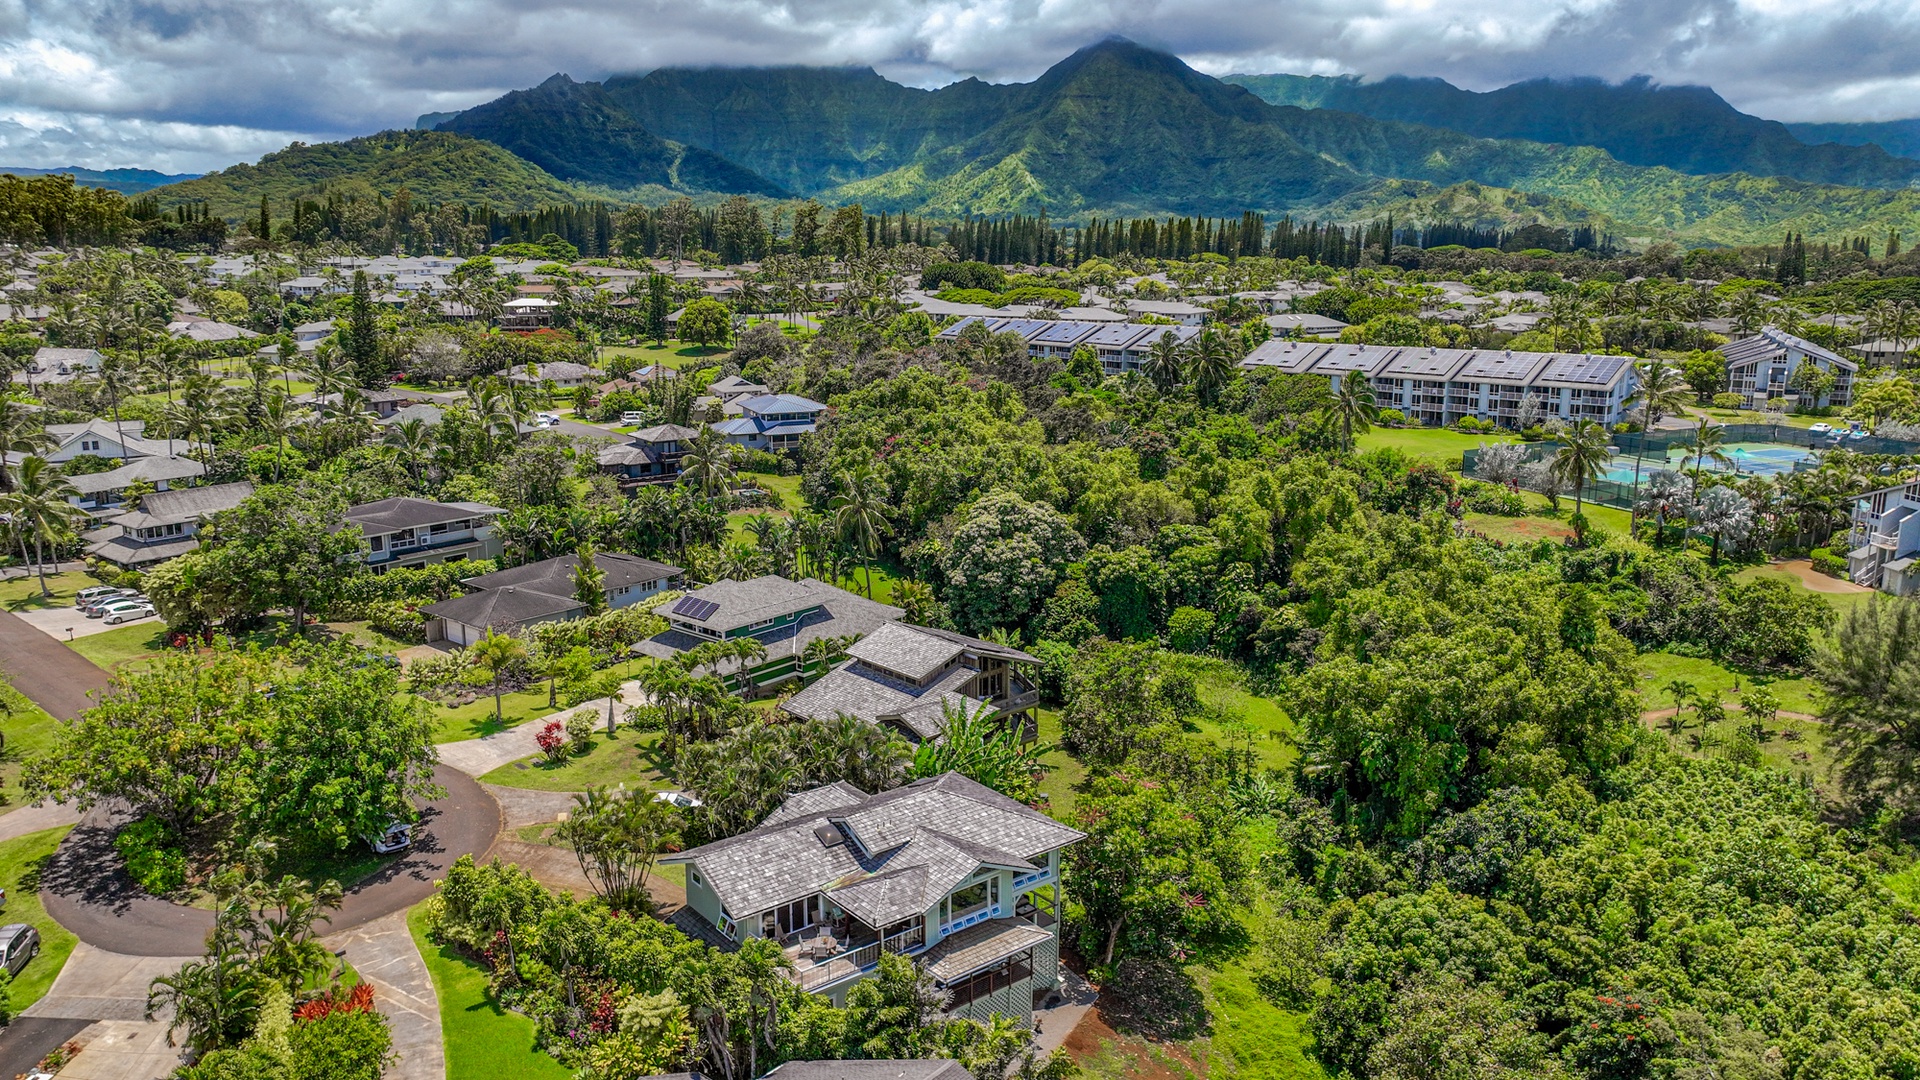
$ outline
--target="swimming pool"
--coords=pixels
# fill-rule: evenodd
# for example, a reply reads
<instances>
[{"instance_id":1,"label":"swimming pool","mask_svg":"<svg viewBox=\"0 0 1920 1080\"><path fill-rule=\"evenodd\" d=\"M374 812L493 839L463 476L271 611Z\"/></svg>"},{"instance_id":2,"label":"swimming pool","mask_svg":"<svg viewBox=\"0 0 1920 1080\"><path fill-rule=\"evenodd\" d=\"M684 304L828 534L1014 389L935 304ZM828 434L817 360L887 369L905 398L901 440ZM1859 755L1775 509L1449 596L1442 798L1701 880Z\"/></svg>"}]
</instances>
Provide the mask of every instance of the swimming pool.
<instances>
[{"instance_id":1,"label":"swimming pool","mask_svg":"<svg viewBox=\"0 0 1920 1080\"><path fill-rule=\"evenodd\" d=\"M1721 449L1731 460L1732 470L1738 474L1768 476L1792 471L1798 463L1815 461L1817 456L1805 447L1763 442L1729 443ZM1669 447L1664 460L1656 454L1643 455L1638 463L1642 481L1651 470L1663 468L1678 470L1694 467L1691 450L1683 444ZM1635 460L1632 454L1622 454L1611 460L1604 473L1605 479L1631 485L1635 477ZM1708 459L1704 467L1716 471L1723 471L1728 467Z\"/></svg>"}]
</instances>

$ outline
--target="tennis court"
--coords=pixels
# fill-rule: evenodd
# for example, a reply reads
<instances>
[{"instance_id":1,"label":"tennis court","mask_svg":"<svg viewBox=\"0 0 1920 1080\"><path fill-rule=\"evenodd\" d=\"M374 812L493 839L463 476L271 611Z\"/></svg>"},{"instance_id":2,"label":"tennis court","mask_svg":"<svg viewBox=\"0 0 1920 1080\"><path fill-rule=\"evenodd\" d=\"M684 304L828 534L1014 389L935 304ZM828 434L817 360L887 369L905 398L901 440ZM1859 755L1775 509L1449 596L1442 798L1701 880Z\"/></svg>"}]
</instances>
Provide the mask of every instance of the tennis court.
<instances>
[{"instance_id":1,"label":"tennis court","mask_svg":"<svg viewBox=\"0 0 1920 1080\"><path fill-rule=\"evenodd\" d=\"M1724 445L1721 449L1730 461L1731 470L1738 474L1767 476L1792 471L1798 463L1816 461L1816 455L1804 447L1762 442L1743 442ZM1640 475L1643 480L1649 471L1661 468L1679 470L1693 467L1695 463L1690 448L1682 443L1667 447L1664 461L1657 453L1643 454L1639 462ZM1619 483L1632 484L1635 474L1635 460L1631 454L1623 454L1614 458L1606 469L1605 478ZM1708 470L1723 471L1730 466L1709 459L1704 464Z\"/></svg>"}]
</instances>

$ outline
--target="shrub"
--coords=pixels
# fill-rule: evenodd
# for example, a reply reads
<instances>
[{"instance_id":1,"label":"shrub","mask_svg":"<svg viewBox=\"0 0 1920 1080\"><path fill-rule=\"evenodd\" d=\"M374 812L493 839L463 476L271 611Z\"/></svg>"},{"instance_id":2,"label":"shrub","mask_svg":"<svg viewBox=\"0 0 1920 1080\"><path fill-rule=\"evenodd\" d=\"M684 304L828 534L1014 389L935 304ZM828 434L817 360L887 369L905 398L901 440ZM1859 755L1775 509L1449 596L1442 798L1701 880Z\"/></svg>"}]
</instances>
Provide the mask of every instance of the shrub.
<instances>
[{"instance_id":1,"label":"shrub","mask_svg":"<svg viewBox=\"0 0 1920 1080\"><path fill-rule=\"evenodd\" d=\"M1407 417L1401 410L1388 408L1380 411L1376 419L1380 426L1387 427L1398 427L1404 425L1407 421Z\"/></svg>"},{"instance_id":2,"label":"shrub","mask_svg":"<svg viewBox=\"0 0 1920 1080\"><path fill-rule=\"evenodd\" d=\"M537 744L549 762L559 763L567 757L569 748L565 726L561 721L555 720L547 723L536 736Z\"/></svg>"},{"instance_id":3,"label":"shrub","mask_svg":"<svg viewBox=\"0 0 1920 1080\"><path fill-rule=\"evenodd\" d=\"M1745 399L1741 394L1730 392L1721 392L1713 395L1711 403L1714 408L1725 410L1738 410L1745 406Z\"/></svg>"},{"instance_id":4,"label":"shrub","mask_svg":"<svg viewBox=\"0 0 1920 1080\"><path fill-rule=\"evenodd\" d=\"M565 722L565 730L568 749L573 753L584 753L589 747L594 733L597 714L595 710L583 709L574 712L568 716Z\"/></svg>"},{"instance_id":5,"label":"shrub","mask_svg":"<svg viewBox=\"0 0 1920 1080\"><path fill-rule=\"evenodd\" d=\"M129 876L145 891L156 896L171 894L184 886L186 881L186 863L184 853L170 842L172 838L163 824L155 818L144 818L123 828L115 841L116 849L126 861Z\"/></svg>"},{"instance_id":6,"label":"shrub","mask_svg":"<svg viewBox=\"0 0 1920 1080\"><path fill-rule=\"evenodd\" d=\"M1464 507L1473 512L1511 517L1525 516L1527 508L1524 498L1519 494L1496 484L1472 482L1463 489Z\"/></svg>"},{"instance_id":7,"label":"shrub","mask_svg":"<svg viewBox=\"0 0 1920 1080\"><path fill-rule=\"evenodd\" d=\"M1820 573L1836 577L1844 577L1848 571L1848 561L1827 548L1814 548L1809 555L1813 570Z\"/></svg>"},{"instance_id":8,"label":"shrub","mask_svg":"<svg viewBox=\"0 0 1920 1080\"><path fill-rule=\"evenodd\" d=\"M1213 612L1196 608L1183 606L1175 610L1169 621L1169 646L1177 651L1191 653L1204 651L1210 640L1214 629L1216 618Z\"/></svg>"}]
</instances>

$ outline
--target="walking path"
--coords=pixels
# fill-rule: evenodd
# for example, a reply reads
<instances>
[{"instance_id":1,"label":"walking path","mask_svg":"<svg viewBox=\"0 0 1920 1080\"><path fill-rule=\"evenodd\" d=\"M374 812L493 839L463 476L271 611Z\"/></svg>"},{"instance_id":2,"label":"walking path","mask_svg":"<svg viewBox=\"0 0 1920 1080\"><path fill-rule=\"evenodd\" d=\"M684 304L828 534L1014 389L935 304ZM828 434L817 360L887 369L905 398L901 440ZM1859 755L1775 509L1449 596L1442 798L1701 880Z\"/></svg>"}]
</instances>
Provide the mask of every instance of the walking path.
<instances>
[{"instance_id":1,"label":"walking path","mask_svg":"<svg viewBox=\"0 0 1920 1080\"><path fill-rule=\"evenodd\" d=\"M91 696L105 689L109 681L108 672L13 613L0 612L0 666L5 668L14 688L57 719L73 719L93 704Z\"/></svg>"},{"instance_id":2,"label":"walking path","mask_svg":"<svg viewBox=\"0 0 1920 1080\"><path fill-rule=\"evenodd\" d=\"M39 805L26 805L0 816L0 843L45 830L78 823L82 818L76 804L60 805L52 803L46 803Z\"/></svg>"},{"instance_id":3,"label":"walking path","mask_svg":"<svg viewBox=\"0 0 1920 1080\"><path fill-rule=\"evenodd\" d=\"M372 922L323 939L330 948L340 951L362 980L374 986L376 1008L389 1020L398 1061L383 1074L386 1080L443 1080L446 1066L438 1002L429 973L408 929L405 911L396 911Z\"/></svg>"},{"instance_id":4,"label":"walking path","mask_svg":"<svg viewBox=\"0 0 1920 1080\"><path fill-rule=\"evenodd\" d=\"M474 739L440 744L438 748L440 761L474 777L478 777L518 760L540 753L535 737L546 723L557 720L563 721L577 711L588 709L595 710L604 722L608 699L601 697L550 713L500 732ZM646 697L637 682L629 680L622 685L619 695L621 706L644 704Z\"/></svg>"}]
</instances>

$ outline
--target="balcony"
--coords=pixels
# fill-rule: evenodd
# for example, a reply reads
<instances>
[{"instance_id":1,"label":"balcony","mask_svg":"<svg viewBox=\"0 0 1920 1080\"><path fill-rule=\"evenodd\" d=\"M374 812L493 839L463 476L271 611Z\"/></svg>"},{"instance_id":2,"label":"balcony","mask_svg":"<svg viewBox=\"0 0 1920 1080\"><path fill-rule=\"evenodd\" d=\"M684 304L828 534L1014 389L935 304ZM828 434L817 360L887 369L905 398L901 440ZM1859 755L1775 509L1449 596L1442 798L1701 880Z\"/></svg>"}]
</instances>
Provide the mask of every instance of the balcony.
<instances>
[{"instance_id":1,"label":"balcony","mask_svg":"<svg viewBox=\"0 0 1920 1080\"><path fill-rule=\"evenodd\" d=\"M793 979L805 990L813 992L872 970L884 953L911 955L926 947L925 925L918 923L884 938L877 931L856 920L849 920L850 926L844 931L827 925L805 928L781 939L783 950L794 963Z\"/></svg>"}]
</instances>

